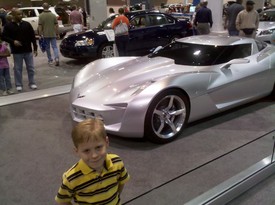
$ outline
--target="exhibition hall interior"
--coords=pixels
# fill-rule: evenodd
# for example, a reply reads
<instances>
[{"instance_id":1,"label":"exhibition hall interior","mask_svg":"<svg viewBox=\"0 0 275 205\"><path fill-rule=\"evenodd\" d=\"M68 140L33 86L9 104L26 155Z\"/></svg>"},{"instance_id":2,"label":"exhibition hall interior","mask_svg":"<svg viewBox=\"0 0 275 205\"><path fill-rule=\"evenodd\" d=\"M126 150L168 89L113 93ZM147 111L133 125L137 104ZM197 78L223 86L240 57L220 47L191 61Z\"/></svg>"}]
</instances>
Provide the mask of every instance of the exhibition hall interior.
<instances>
[{"instance_id":1,"label":"exhibition hall interior","mask_svg":"<svg viewBox=\"0 0 275 205\"><path fill-rule=\"evenodd\" d=\"M67 0L0 0L1 35L0 54L0 205L94 204L101 205L241 205L274 205L275 171L275 0Z\"/></svg>"}]
</instances>

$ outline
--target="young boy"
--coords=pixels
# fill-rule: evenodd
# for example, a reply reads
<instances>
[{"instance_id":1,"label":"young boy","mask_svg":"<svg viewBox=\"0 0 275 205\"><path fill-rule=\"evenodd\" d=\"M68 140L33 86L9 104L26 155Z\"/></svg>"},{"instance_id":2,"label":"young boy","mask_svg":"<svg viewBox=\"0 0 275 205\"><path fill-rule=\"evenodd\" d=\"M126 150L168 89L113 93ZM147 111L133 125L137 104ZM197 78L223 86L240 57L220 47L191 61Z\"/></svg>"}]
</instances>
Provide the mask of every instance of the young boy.
<instances>
[{"instance_id":1,"label":"young boy","mask_svg":"<svg viewBox=\"0 0 275 205\"><path fill-rule=\"evenodd\" d=\"M103 123L99 120L95 119L88 119L81 122L72 130L72 139L75 147L75 151L80 158L80 161L63 174L63 181L61 186L55 199L59 205L71 205L72 198L76 204L97 204L120 205L120 195L123 189L125 183L129 180L129 176L121 159L117 155L111 154L107 154L107 149L109 145L109 140L106 134Z\"/></svg>"}]
</instances>

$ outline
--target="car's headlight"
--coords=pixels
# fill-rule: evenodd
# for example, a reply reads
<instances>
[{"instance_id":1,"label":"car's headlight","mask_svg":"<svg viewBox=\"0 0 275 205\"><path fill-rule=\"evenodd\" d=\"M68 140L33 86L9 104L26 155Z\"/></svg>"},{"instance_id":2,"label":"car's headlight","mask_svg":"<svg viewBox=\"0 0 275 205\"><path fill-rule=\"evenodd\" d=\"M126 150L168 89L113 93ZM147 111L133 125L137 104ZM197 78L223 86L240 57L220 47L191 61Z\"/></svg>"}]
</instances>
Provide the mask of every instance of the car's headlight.
<instances>
[{"instance_id":1,"label":"car's headlight","mask_svg":"<svg viewBox=\"0 0 275 205\"><path fill-rule=\"evenodd\" d=\"M75 47L88 46L93 46L94 44L94 40L91 38L87 38L83 40L80 40L76 41L75 46Z\"/></svg>"},{"instance_id":2,"label":"car's headlight","mask_svg":"<svg viewBox=\"0 0 275 205\"><path fill-rule=\"evenodd\" d=\"M137 89L132 93L132 96L138 95L138 94L148 87L156 81L150 80L140 85L133 85L130 87L135 88Z\"/></svg>"},{"instance_id":3,"label":"car's headlight","mask_svg":"<svg viewBox=\"0 0 275 205\"><path fill-rule=\"evenodd\" d=\"M275 30L275 29L267 29L269 30L265 30L261 31L259 35L271 35Z\"/></svg>"}]
</instances>

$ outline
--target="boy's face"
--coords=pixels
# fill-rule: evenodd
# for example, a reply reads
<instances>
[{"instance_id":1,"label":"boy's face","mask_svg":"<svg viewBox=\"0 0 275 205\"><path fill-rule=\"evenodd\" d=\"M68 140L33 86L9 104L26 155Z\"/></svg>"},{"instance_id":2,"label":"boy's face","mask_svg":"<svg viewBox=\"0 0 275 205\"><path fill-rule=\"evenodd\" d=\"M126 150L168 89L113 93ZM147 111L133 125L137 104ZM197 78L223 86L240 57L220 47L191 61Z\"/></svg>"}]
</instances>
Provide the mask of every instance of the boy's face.
<instances>
[{"instance_id":1,"label":"boy's face","mask_svg":"<svg viewBox=\"0 0 275 205\"><path fill-rule=\"evenodd\" d=\"M105 139L95 140L90 140L87 142L79 144L75 150L79 157L91 168L95 170L100 171L103 167L104 163L107 153L107 149L109 145L109 141L107 136Z\"/></svg>"}]
</instances>

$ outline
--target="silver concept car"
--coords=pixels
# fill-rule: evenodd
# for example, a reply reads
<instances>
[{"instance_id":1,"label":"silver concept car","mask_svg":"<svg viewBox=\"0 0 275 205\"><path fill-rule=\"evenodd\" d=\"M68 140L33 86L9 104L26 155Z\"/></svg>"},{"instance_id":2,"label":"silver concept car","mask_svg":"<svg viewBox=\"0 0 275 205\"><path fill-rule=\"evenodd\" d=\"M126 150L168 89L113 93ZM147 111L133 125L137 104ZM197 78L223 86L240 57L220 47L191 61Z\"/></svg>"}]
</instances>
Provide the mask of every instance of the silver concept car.
<instances>
[{"instance_id":1,"label":"silver concept car","mask_svg":"<svg viewBox=\"0 0 275 205\"><path fill-rule=\"evenodd\" d=\"M112 134L127 137L146 137L153 142L165 143L175 139L188 123L263 97L271 94L274 88L275 78L275 47L271 45L248 38L217 36L194 36L180 39L164 47L158 47L152 54L142 57L117 57L97 60L85 66L75 77L70 94L71 114L74 121L81 121L87 118L98 118L104 121L107 131Z\"/></svg>"}]
</instances>

